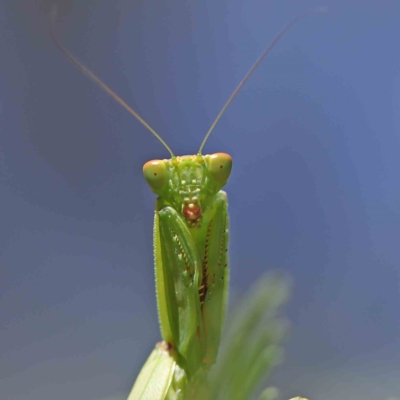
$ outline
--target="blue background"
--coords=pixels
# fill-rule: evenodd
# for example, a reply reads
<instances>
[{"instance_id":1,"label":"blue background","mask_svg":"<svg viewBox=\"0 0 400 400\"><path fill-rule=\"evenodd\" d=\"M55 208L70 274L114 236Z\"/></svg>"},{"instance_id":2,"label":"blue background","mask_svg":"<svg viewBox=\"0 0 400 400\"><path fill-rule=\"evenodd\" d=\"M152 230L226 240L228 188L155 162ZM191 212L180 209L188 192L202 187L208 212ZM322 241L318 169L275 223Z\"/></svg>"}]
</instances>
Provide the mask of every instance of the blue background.
<instances>
[{"instance_id":1,"label":"blue background","mask_svg":"<svg viewBox=\"0 0 400 400\"><path fill-rule=\"evenodd\" d=\"M231 286L233 295L243 293L266 270L281 269L293 276L294 290L286 313L293 325L286 360L268 382L282 388L282 399L299 394L315 399L383 399L400 392L400 145L400 2L393 0L372 1L218 0L186 1L146 0L94 1L79 2L59 1L60 18L56 27L62 42L158 130L176 154L195 154L207 129L238 82L272 38L288 20L314 6L327 5L330 12L309 17L293 28L270 54L232 104L206 144L205 153L225 151L234 158L234 170L226 189L229 195L231 223ZM1 0L0 5L0 269L0 400L125 399L137 373L159 337L154 292L152 253L152 224L154 197L142 178L141 165L149 159L169 157L164 148L133 118L77 70L57 50L49 38L44 15L33 1ZM52 0L41 3L46 12Z\"/></svg>"}]
</instances>

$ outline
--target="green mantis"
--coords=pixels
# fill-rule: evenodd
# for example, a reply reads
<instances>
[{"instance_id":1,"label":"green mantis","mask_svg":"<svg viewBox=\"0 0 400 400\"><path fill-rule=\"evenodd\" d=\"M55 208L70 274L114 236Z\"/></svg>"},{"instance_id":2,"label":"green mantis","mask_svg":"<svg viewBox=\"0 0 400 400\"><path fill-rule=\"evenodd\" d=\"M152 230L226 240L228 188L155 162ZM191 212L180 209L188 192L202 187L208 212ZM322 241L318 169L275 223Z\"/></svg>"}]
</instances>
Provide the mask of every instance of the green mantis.
<instances>
[{"instance_id":1,"label":"green mantis","mask_svg":"<svg viewBox=\"0 0 400 400\"><path fill-rule=\"evenodd\" d=\"M232 161L229 155L222 153L204 156L200 154L194 156L174 157L169 160L160 160L150 161L144 165L143 170L147 182L157 195L154 230L154 245L156 281L160 323L163 340L175 348L177 362L191 377L202 367L207 368L215 362L218 349L226 306L228 271L227 264L228 224L226 194L219 190L225 185L231 171Z\"/></svg>"},{"instance_id":2,"label":"green mantis","mask_svg":"<svg viewBox=\"0 0 400 400\"><path fill-rule=\"evenodd\" d=\"M170 154L170 159L148 161L143 168L144 176L151 189L157 196L154 221L154 244L156 291L162 340L153 351L140 372L128 400L156 400L193 398L195 391L197 398L208 399L207 375L217 358L226 310L229 277L228 258L229 224L226 193L221 190L227 182L232 168L232 158L223 152L204 156L202 150L210 134L229 105L250 76L264 58L286 32L307 13L292 20L276 37L259 58L234 91L214 121L195 155L176 156L157 132L134 110L67 50L60 43L51 29L52 37L59 49L77 66L107 93L126 109L163 144Z\"/></svg>"}]
</instances>

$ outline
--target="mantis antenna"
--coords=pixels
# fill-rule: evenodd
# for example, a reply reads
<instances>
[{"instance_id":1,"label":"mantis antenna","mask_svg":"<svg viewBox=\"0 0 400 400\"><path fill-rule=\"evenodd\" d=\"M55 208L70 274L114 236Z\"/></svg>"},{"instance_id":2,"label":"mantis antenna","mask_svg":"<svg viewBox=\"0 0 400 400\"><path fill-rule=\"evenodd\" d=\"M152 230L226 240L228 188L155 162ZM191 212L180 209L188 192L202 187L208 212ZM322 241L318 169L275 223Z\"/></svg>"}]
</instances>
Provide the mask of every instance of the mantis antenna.
<instances>
[{"instance_id":1,"label":"mantis antenna","mask_svg":"<svg viewBox=\"0 0 400 400\"><path fill-rule=\"evenodd\" d=\"M122 106L152 133L165 147L173 158L175 157L171 149L158 133L128 104L120 97L89 69L76 57L66 48L61 44L56 35L54 29L54 22L57 11L56 6L53 6L50 17L50 34L53 41L59 50L75 65L104 91L118 103ZM250 69L231 95L219 113L206 134L199 148L198 154L201 154L204 146L214 128L233 100L244 85L266 56L280 40L297 22L313 13L325 11L325 8L318 8L307 12L296 17L287 24L277 35L267 47Z\"/></svg>"},{"instance_id":2,"label":"mantis antenna","mask_svg":"<svg viewBox=\"0 0 400 400\"><path fill-rule=\"evenodd\" d=\"M206 134L203 140L199 149L198 154L201 154L204 146L214 128L233 100L244 85L266 56L280 40L298 21L308 16L313 13L318 12L324 12L326 8L318 8L309 11L303 14L296 17L287 24L276 36L253 65L242 80L238 85L229 98L219 113Z\"/></svg>"},{"instance_id":3,"label":"mantis antenna","mask_svg":"<svg viewBox=\"0 0 400 400\"><path fill-rule=\"evenodd\" d=\"M171 149L162 138L140 115L120 97L78 59L68 50L64 47L58 39L55 33L54 28L54 22L56 15L56 6L53 6L50 17L50 34L53 41L60 51L75 65L86 75L91 79L104 91L118 103L122 106L132 115L154 135L164 146L167 149L173 159L175 157Z\"/></svg>"}]
</instances>

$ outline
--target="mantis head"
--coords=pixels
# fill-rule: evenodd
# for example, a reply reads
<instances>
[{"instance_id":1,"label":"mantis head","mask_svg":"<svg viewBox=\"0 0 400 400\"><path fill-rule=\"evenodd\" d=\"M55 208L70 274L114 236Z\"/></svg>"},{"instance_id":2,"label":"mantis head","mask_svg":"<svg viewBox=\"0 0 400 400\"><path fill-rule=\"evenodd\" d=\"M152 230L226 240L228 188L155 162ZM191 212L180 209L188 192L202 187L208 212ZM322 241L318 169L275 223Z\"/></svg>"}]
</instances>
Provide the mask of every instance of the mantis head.
<instances>
[{"instance_id":1,"label":"mantis head","mask_svg":"<svg viewBox=\"0 0 400 400\"><path fill-rule=\"evenodd\" d=\"M189 226L193 227L197 226L200 221L203 214L215 196L223 187L227 183L232 167L232 160L231 156L225 153L216 153L209 155L202 155L180 156L165 160L151 160L144 164L143 169L144 176L151 189L162 199L165 204L170 205L184 217Z\"/></svg>"}]
</instances>

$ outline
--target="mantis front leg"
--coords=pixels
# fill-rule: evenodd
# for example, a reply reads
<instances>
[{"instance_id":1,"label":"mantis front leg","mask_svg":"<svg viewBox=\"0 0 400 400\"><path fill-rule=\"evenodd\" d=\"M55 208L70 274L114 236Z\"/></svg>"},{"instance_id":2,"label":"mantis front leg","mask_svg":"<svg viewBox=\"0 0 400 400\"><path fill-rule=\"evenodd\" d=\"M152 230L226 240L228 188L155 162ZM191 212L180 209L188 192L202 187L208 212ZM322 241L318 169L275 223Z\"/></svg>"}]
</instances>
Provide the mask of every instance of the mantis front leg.
<instances>
[{"instance_id":1,"label":"mantis front leg","mask_svg":"<svg viewBox=\"0 0 400 400\"><path fill-rule=\"evenodd\" d=\"M154 244L157 297L161 329L163 340L171 344L177 351L177 363L191 375L202 369L208 370L216 360L226 308L228 273L227 251L228 235L228 224L226 194L220 191L203 216L201 224L190 228L174 208L165 206L161 198L157 202L154 232Z\"/></svg>"}]
</instances>

